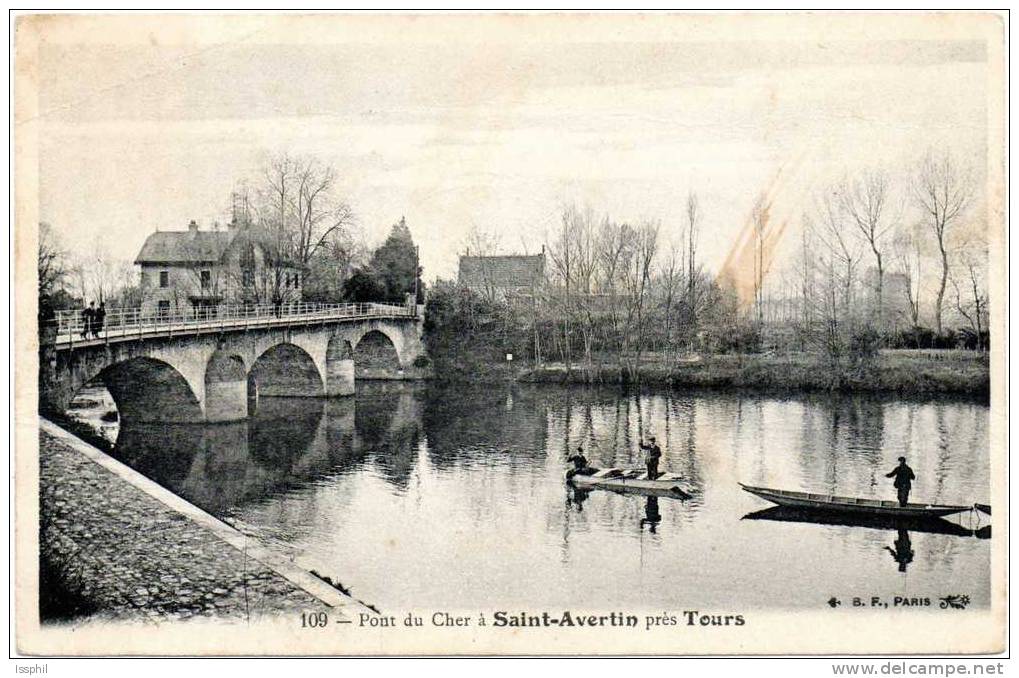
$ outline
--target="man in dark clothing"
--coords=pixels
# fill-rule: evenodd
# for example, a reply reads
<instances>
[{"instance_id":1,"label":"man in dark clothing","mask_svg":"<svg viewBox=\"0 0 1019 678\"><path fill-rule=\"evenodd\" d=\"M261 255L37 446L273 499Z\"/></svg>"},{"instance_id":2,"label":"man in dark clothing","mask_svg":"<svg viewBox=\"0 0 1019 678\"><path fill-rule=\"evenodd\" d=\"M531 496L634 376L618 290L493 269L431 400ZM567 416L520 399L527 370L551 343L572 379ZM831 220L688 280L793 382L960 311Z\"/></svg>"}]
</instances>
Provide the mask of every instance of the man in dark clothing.
<instances>
[{"instance_id":1,"label":"man in dark clothing","mask_svg":"<svg viewBox=\"0 0 1019 678\"><path fill-rule=\"evenodd\" d=\"M577 453L569 457L568 461L574 463L574 468L569 470L566 477L571 478L575 475L580 474L588 474L588 461L584 455L582 446L578 446Z\"/></svg>"},{"instance_id":2,"label":"man in dark clothing","mask_svg":"<svg viewBox=\"0 0 1019 678\"><path fill-rule=\"evenodd\" d=\"M656 443L656 438L653 436L649 436L649 444L645 444L642 440L638 445L647 452L645 460L647 471L647 476L649 480L655 480L658 476L658 466L662 453L660 448Z\"/></svg>"},{"instance_id":3,"label":"man in dark clothing","mask_svg":"<svg viewBox=\"0 0 1019 678\"><path fill-rule=\"evenodd\" d=\"M893 485L897 489L900 506L905 506L908 502L908 497L911 490L911 483L916 477L912 469L906 463L905 457L898 457L899 465L886 475L886 477L895 478Z\"/></svg>"},{"instance_id":4,"label":"man in dark clothing","mask_svg":"<svg viewBox=\"0 0 1019 678\"><path fill-rule=\"evenodd\" d=\"M83 328L81 334L82 339L87 339L91 329L95 313L94 302L90 302L89 307L83 310L82 314Z\"/></svg>"},{"instance_id":5,"label":"man in dark clothing","mask_svg":"<svg viewBox=\"0 0 1019 678\"><path fill-rule=\"evenodd\" d=\"M105 307L105 302L100 302L99 308L94 311L91 325L93 337L98 339L101 332L102 332L106 314Z\"/></svg>"}]
</instances>

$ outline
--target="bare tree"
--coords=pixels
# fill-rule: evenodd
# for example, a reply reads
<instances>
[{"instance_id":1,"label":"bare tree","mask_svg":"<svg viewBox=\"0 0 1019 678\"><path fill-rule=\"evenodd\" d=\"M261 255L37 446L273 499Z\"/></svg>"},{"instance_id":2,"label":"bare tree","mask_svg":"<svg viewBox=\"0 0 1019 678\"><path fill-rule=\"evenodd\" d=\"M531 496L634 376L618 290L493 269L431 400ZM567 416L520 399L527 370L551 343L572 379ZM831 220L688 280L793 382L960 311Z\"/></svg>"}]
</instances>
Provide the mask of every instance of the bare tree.
<instances>
[{"instance_id":1,"label":"bare tree","mask_svg":"<svg viewBox=\"0 0 1019 678\"><path fill-rule=\"evenodd\" d=\"M856 240L851 237L838 202L837 193L829 191L822 196L818 206L818 220L812 224L813 235L822 246L836 272L836 279L840 282L841 302L845 308L844 315L848 322L852 317L855 278L860 256L859 248Z\"/></svg>"},{"instance_id":2,"label":"bare tree","mask_svg":"<svg viewBox=\"0 0 1019 678\"><path fill-rule=\"evenodd\" d=\"M684 268L687 264L683 253L673 245L669 250L667 258L661 263L654 285L661 296L661 308L665 323L662 338L664 344L669 347L674 348L678 345L673 336L674 316L676 316L676 307L679 301L679 295L685 291L689 296L689 285L685 278Z\"/></svg>"},{"instance_id":3,"label":"bare tree","mask_svg":"<svg viewBox=\"0 0 1019 678\"><path fill-rule=\"evenodd\" d=\"M590 369L592 362L592 352L596 320L596 303L592 296L597 260L596 218L592 209L588 206L581 210L573 210L571 234L573 240L576 299L576 304L580 317L579 325L584 345L585 361Z\"/></svg>"},{"instance_id":4,"label":"bare tree","mask_svg":"<svg viewBox=\"0 0 1019 678\"><path fill-rule=\"evenodd\" d=\"M263 170L263 184L259 192L260 199L257 208L258 218L261 229L256 241L248 244L253 249L257 246L261 251L261 265L254 264L253 268L257 273L257 284L259 301L268 301L277 305L282 303L284 292L284 276L289 273L290 259L296 245L297 237L293 229L292 208L297 199L299 170L298 162L286 154L271 158ZM250 257L252 262L258 259L252 250Z\"/></svg>"},{"instance_id":5,"label":"bare tree","mask_svg":"<svg viewBox=\"0 0 1019 678\"><path fill-rule=\"evenodd\" d=\"M631 244L625 254L624 283L626 291L627 311L620 357L624 360L632 360L629 365L630 375L637 375L646 343L648 329L647 324L646 305L657 248L660 226L658 222L646 221L634 227L627 227L631 234L629 240Z\"/></svg>"},{"instance_id":6,"label":"bare tree","mask_svg":"<svg viewBox=\"0 0 1019 678\"><path fill-rule=\"evenodd\" d=\"M333 167L323 166L313 159L294 160L297 188L294 197L291 253L296 262L306 266L334 233L348 229L354 222L353 212L348 204L333 195L335 188L335 172Z\"/></svg>"},{"instance_id":7,"label":"bare tree","mask_svg":"<svg viewBox=\"0 0 1019 678\"><path fill-rule=\"evenodd\" d=\"M48 223L40 222L38 234L38 260L37 264L38 278L38 293L40 298L52 296L54 292L61 287L67 275L67 254L60 243L52 228Z\"/></svg>"},{"instance_id":8,"label":"bare tree","mask_svg":"<svg viewBox=\"0 0 1019 678\"><path fill-rule=\"evenodd\" d=\"M854 181L845 182L840 192L841 206L873 254L877 273L874 315L879 332L883 330L883 298L884 266L883 253L885 237L892 225L887 213L888 207L889 192L887 175L882 172L871 172Z\"/></svg>"},{"instance_id":9,"label":"bare tree","mask_svg":"<svg viewBox=\"0 0 1019 678\"><path fill-rule=\"evenodd\" d=\"M923 258L920 250L921 244L914 227L900 227L895 234L892 245L895 260L899 273L903 275L905 284L904 289L910 317L911 327L919 326L920 296Z\"/></svg>"},{"instance_id":10,"label":"bare tree","mask_svg":"<svg viewBox=\"0 0 1019 678\"><path fill-rule=\"evenodd\" d=\"M799 311L800 335L801 349L805 350L807 341L813 332L813 315L810 308L810 300L815 297L816 277L816 267L812 234L809 217L804 216L804 225L801 236L801 253L798 263Z\"/></svg>"},{"instance_id":11,"label":"bare tree","mask_svg":"<svg viewBox=\"0 0 1019 678\"><path fill-rule=\"evenodd\" d=\"M336 175L333 168L322 165L313 158L301 158L283 154L271 157L263 168L255 211L259 227L257 245L262 251L262 264L258 272L261 299L280 305L288 294L286 288L297 270L307 271L311 261L334 235L350 228L354 222L354 215L348 204L336 197Z\"/></svg>"},{"instance_id":12,"label":"bare tree","mask_svg":"<svg viewBox=\"0 0 1019 678\"><path fill-rule=\"evenodd\" d=\"M986 269L987 255L986 244L970 244L960 252L959 261L950 277L955 295L956 309L961 316L966 319L975 334L976 349L983 350L983 334L987 326L986 320L987 316Z\"/></svg>"},{"instance_id":13,"label":"bare tree","mask_svg":"<svg viewBox=\"0 0 1019 678\"><path fill-rule=\"evenodd\" d=\"M950 232L971 201L972 185L968 176L958 168L948 154L937 158L929 154L922 163L914 179L913 190L916 201L937 244L941 262L941 277L935 304L935 324L938 334L942 333L943 302L950 269L948 248Z\"/></svg>"},{"instance_id":14,"label":"bare tree","mask_svg":"<svg viewBox=\"0 0 1019 678\"><path fill-rule=\"evenodd\" d=\"M820 330L816 338L822 353L827 359L829 374L833 380L833 386L838 386L843 376L846 350L846 322L847 308L843 300L844 292L839 270L842 262L834 251L830 251L825 255L818 257L818 263L820 267L820 284L817 288L818 293L809 301L816 325Z\"/></svg>"},{"instance_id":15,"label":"bare tree","mask_svg":"<svg viewBox=\"0 0 1019 678\"><path fill-rule=\"evenodd\" d=\"M699 274L697 259L697 254L701 216L698 195L692 191L688 194L686 206L687 228L686 251L687 261L686 272L687 294L687 306L689 310L689 319L692 325L696 323L696 315L698 303L697 296L697 285Z\"/></svg>"},{"instance_id":16,"label":"bare tree","mask_svg":"<svg viewBox=\"0 0 1019 678\"><path fill-rule=\"evenodd\" d=\"M622 282L624 264L628 249L631 244L629 227L604 216L599 223L595 244L596 252L595 282L602 299L608 302L603 304L600 314L603 344L621 351L621 298L625 298Z\"/></svg>"},{"instance_id":17,"label":"bare tree","mask_svg":"<svg viewBox=\"0 0 1019 678\"><path fill-rule=\"evenodd\" d=\"M549 253L557 279L561 286L561 313L563 350L562 354L568 373L572 368L572 343L571 318L574 313L573 296L577 262L576 244L572 231L578 218L576 206L571 205L563 208L561 212L559 229Z\"/></svg>"},{"instance_id":18,"label":"bare tree","mask_svg":"<svg viewBox=\"0 0 1019 678\"><path fill-rule=\"evenodd\" d=\"M764 238L769 216L770 204L765 193L757 195L751 214L754 240L753 280L755 313L758 327L762 327L764 306L763 293L764 269Z\"/></svg>"},{"instance_id":19,"label":"bare tree","mask_svg":"<svg viewBox=\"0 0 1019 678\"><path fill-rule=\"evenodd\" d=\"M112 256L104 238L99 236L89 251L74 257L68 271L78 294L84 303L91 301L99 303L109 303L119 300L124 290L132 286L137 274L129 261Z\"/></svg>"}]
</instances>

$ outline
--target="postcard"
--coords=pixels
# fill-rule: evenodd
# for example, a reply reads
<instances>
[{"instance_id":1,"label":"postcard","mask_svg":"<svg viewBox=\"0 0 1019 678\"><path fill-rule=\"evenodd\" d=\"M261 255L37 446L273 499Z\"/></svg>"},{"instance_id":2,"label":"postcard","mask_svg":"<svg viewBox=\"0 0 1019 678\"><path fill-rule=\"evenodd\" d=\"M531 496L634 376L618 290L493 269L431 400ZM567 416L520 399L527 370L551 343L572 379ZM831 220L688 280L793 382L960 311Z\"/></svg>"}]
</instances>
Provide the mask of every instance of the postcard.
<instances>
[{"instance_id":1,"label":"postcard","mask_svg":"<svg viewBox=\"0 0 1019 678\"><path fill-rule=\"evenodd\" d=\"M25 14L15 17L13 119L16 270L16 641L23 655L659 655L997 653L1005 646L1007 504L1005 210L1005 16L957 12L195 14Z\"/></svg>"}]
</instances>

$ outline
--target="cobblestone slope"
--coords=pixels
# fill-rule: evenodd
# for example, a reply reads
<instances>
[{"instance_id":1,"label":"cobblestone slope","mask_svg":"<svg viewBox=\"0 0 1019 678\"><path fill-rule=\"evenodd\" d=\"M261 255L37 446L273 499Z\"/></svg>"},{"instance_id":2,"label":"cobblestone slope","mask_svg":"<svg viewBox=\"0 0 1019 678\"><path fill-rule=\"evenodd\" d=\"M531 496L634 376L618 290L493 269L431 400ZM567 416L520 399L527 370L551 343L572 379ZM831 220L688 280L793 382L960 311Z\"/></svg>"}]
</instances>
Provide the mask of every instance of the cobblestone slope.
<instances>
[{"instance_id":1,"label":"cobblestone slope","mask_svg":"<svg viewBox=\"0 0 1019 678\"><path fill-rule=\"evenodd\" d=\"M325 604L200 525L174 511L47 433L40 432L40 593L42 622L85 617L102 620L155 622L186 619L198 616L254 621L261 616L324 610Z\"/></svg>"}]
</instances>

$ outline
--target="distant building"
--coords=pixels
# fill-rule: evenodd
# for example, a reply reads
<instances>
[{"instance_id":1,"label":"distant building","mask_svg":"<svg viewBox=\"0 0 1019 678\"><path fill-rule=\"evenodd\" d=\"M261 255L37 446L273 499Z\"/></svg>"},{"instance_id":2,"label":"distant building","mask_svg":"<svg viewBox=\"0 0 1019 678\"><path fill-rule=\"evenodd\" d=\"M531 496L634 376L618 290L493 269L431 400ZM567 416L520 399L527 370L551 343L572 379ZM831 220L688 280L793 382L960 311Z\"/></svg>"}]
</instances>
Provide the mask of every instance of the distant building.
<instances>
[{"instance_id":1,"label":"distant building","mask_svg":"<svg viewBox=\"0 0 1019 678\"><path fill-rule=\"evenodd\" d=\"M880 329L885 332L898 332L909 328L913 325L910 310L909 293L910 279L901 272L892 272L886 270L882 276L881 293L881 308L884 326ZM864 291L862 301L868 314L875 315L878 307L877 288L878 277L876 267L869 267L863 275Z\"/></svg>"},{"instance_id":2,"label":"distant building","mask_svg":"<svg viewBox=\"0 0 1019 678\"><path fill-rule=\"evenodd\" d=\"M200 314L214 315L219 304L285 304L302 300L303 267L273 256L269 240L259 228L251 225L236 226L232 223L224 230L201 231L195 221L191 221L187 231L163 231L150 234L134 262L141 267L142 313L151 314L190 311Z\"/></svg>"},{"instance_id":3,"label":"distant building","mask_svg":"<svg viewBox=\"0 0 1019 678\"><path fill-rule=\"evenodd\" d=\"M545 254L543 246L541 254L536 255L460 256L458 278L459 284L493 299L510 299L533 296L545 283Z\"/></svg>"}]
</instances>

